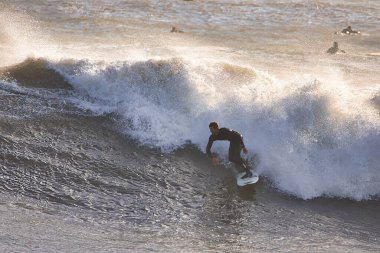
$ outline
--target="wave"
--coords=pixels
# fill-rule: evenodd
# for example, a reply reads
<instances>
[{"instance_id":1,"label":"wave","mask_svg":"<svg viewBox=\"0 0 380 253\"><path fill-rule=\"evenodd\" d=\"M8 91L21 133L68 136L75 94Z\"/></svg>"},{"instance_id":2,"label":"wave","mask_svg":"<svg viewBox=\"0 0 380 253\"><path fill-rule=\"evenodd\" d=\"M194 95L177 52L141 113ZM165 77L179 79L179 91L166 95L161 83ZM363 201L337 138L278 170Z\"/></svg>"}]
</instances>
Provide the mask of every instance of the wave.
<instances>
[{"instance_id":1,"label":"wave","mask_svg":"<svg viewBox=\"0 0 380 253\"><path fill-rule=\"evenodd\" d=\"M19 64L13 65L14 66L5 67L0 69L0 74L4 79L13 80L19 84L27 87L40 88L55 88L70 89L71 85L57 72L48 66L49 62L43 59L28 58L28 59Z\"/></svg>"},{"instance_id":2,"label":"wave","mask_svg":"<svg viewBox=\"0 0 380 253\"><path fill-rule=\"evenodd\" d=\"M75 61L49 62L49 68L60 74L83 97L78 106L98 114L112 113L118 115L116 126L119 131L137 140L140 144L160 149L164 152L170 152L189 143L196 144L203 152L209 136L208 123L215 120L223 126L232 128L242 133L246 144L252 151L248 158L252 158L253 154L258 154L260 162L257 167L258 172L269 179L277 189L304 199L316 198L321 196L347 198L358 200L377 198L380 193L380 159L378 153L380 149L380 123L378 111L369 103L379 92L375 87L371 90L352 87L342 74L336 71L330 75L317 73L307 74L291 74L287 79L279 79L267 72L247 66L236 65L224 62L190 63L181 58L173 58L164 60L151 60L136 62L91 62L87 60ZM224 142L214 143L213 149L226 158L228 144Z\"/></svg>"}]
</instances>

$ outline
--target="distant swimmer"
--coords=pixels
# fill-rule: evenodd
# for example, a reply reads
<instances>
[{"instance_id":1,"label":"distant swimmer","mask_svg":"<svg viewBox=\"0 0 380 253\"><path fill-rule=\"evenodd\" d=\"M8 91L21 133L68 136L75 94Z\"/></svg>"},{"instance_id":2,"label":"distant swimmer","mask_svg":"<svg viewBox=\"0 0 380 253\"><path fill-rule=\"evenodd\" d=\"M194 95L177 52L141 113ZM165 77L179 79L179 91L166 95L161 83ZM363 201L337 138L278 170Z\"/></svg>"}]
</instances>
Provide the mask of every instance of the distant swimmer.
<instances>
[{"instance_id":1,"label":"distant swimmer","mask_svg":"<svg viewBox=\"0 0 380 253\"><path fill-rule=\"evenodd\" d=\"M180 30L173 26L170 32L173 33L184 33L184 31Z\"/></svg>"},{"instance_id":2,"label":"distant swimmer","mask_svg":"<svg viewBox=\"0 0 380 253\"><path fill-rule=\"evenodd\" d=\"M340 33L343 34L360 34L360 31L358 31L352 30L351 26L347 26L349 27L343 29ZM337 35L339 32L336 32Z\"/></svg>"},{"instance_id":3,"label":"distant swimmer","mask_svg":"<svg viewBox=\"0 0 380 253\"><path fill-rule=\"evenodd\" d=\"M339 52L343 53L347 53L343 50L340 50L338 46L338 44L339 43L335 42L333 43L333 47L330 48L325 52L331 54L335 54Z\"/></svg>"},{"instance_id":4,"label":"distant swimmer","mask_svg":"<svg viewBox=\"0 0 380 253\"><path fill-rule=\"evenodd\" d=\"M212 133L209 138L208 145L207 143L206 151L208 155L212 160L214 165L220 164L215 153L211 153L211 148L214 141L219 140L226 140L230 141L229 152L229 161L230 161L244 169L246 173L242 178L247 178L252 176L250 169L242 157L240 155L242 149L245 155L248 151L244 145L243 138L241 134L233 130L226 128L219 128L218 123L216 122L211 122L209 125L210 132Z\"/></svg>"}]
</instances>

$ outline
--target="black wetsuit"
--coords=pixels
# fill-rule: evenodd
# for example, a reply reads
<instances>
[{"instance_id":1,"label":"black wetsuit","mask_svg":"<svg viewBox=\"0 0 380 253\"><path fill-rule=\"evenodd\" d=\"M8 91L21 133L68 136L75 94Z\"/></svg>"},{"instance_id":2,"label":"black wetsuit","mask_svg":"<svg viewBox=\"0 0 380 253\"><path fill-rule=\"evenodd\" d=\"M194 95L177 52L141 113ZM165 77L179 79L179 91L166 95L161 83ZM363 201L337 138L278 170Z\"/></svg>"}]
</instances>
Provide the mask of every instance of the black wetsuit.
<instances>
[{"instance_id":1,"label":"black wetsuit","mask_svg":"<svg viewBox=\"0 0 380 253\"><path fill-rule=\"evenodd\" d=\"M230 141L229 154L229 160L234 163L240 166L247 172L249 172L249 169L244 160L240 155L242 148L245 148L242 135L239 133L233 130L226 128L220 128L219 131L218 135L213 135L212 133L207 144L206 151L207 153L210 158L212 157L211 152L211 148L214 141L219 140L226 140Z\"/></svg>"}]
</instances>

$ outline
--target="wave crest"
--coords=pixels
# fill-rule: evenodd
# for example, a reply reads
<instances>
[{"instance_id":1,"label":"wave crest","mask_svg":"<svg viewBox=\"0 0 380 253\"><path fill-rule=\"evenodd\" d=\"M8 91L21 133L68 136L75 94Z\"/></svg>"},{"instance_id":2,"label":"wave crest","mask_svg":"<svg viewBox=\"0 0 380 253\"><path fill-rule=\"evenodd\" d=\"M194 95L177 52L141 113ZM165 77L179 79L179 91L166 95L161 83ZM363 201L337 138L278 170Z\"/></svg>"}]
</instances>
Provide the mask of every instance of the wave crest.
<instances>
[{"instance_id":1,"label":"wave crest","mask_svg":"<svg viewBox=\"0 0 380 253\"><path fill-rule=\"evenodd\" d=\"M0 74L3 78L10 79L15 81L19 84L27 87L40 88L55 88L70 89L71 85L64 79L64 77L54 70L49 67L49 61L42 59L29 58L21 63L11 66L0 69Z\"/></svg>"}]
</instances>

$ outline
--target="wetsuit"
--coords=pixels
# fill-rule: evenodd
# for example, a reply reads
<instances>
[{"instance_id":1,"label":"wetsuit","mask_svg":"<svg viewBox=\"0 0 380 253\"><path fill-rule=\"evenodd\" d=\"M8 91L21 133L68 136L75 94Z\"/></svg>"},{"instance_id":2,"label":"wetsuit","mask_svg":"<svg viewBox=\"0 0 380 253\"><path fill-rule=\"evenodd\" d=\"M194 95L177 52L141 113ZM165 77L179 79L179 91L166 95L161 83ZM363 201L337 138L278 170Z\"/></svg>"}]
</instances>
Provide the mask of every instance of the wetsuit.
<instances>
[{"instance_id":1,"label":"wetsuit","mask_svg":"<svg viewBox=\"0 0 380 253\"><path fill-rule=\"evenodd\" d=\"M219 131L218 135L213 135L212 133L207 144L206 151L207 153L210 158L212 157L211 150L212 145L214 141L219 140L226 140L230 141L229 154L229 160L234 163L240 166L247 172L249 172L249 169L244 160L240 155L242 148L245 148L242 135L239 133L233 130L226 128L220 128Z\"/></svg>"}]
</instances>

